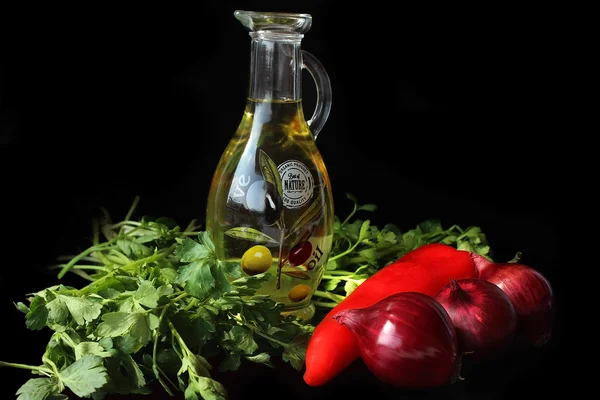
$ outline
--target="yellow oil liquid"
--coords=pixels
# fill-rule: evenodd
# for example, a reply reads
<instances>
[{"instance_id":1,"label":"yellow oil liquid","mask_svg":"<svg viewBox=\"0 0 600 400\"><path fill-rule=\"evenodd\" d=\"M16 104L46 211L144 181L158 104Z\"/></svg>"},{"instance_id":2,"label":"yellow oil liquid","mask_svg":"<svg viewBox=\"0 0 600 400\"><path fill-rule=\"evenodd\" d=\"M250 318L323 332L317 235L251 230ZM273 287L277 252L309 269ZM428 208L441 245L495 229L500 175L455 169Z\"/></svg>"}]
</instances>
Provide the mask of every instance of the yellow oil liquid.
<instances>
[{"instance_id":1,"label":"yellow oil liquid","mask_svg":"<svg viewBox=\"0 0 600 400\"><path fill-rule=\"evenodd\" d=\"M314 312L311 302L311 298L319 283L332 246L334 213L331 186L325 165L304 117L301 101L258 101L249 99L239 126L222 155L212 180L208 199L206 227L214 242L217 255L222 260L239 260L256 246L266 246L270 251L273 259L268 271L274 277L258 291L286 304L287 311L309 320ZM278 289L276 275L282 259L283 263ZM269 171L278 173L278 185ZM303 252L293 251L306 242ZM307 295L302 300L297 299L308 290ZM300 287L291 292L297 285L305 285L309 288Z\"/></svg>"}]
</instances>

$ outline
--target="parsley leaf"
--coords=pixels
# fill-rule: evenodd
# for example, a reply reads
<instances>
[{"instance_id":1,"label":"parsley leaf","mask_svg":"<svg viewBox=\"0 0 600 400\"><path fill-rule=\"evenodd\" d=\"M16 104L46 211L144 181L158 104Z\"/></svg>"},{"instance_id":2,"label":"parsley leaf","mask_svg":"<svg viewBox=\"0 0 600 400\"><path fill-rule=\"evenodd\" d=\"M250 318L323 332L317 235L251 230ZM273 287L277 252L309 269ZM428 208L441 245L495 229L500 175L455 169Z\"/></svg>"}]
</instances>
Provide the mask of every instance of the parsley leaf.
<instances>
[{"instance_id":1,"label":"parsley leaf","mask_svg":"<svg viewBox=\"0 0 600 400\"><path fill-rule=\"evenodd\" d=\"M195 261L185 266L181 267L175 283L183 285L188 293L193 296L203 300L210 296L214 290L216 281L212 274L211 267L211 263L207 261Z\"/></svg>"},{"instance_id":2,"label":"parsley leaf","mask_svg":"<svg viewBox=\"0 0 600 400\"><path fill-rule=\"evenodd\" d=\"M90 395L107 382L107 375L105 367L103 365L103 359L99 356L87 354L60 372L60 381L75 394L80 397L85 397Z\"/></svg>"},{"instance_id":3,"label":"parsley leaf","mask_svg":"<svg viewBox=\"0 0 600 400\"><path fill-rule=\"evenodd\" d=\"M59 294L56 294L56 298L46 304L47 307L54 322L63 323L69 313L78 325L84 325L85 322L90 322L96 319L101 314L102 305L92 301L84 297L76 297Z\"/></svg>"},{"instance_id":4,"label":"parsley leaf","mask_svg":"<svg viewBox=\"0 0 600 400\"><path fill-rule=\"evenodd\" d=\"M158 301L161 296L159 292L150 281L146 280L141 280L138 288L135 293L133 297L138 303L145 306L149 308L156 308L158 305Z\"/></svg>"},{"instance_id":5,"label":"parsley leaf","mask_svg":"<svg viewBox=\"0 0 600 400\"><path fill-rule=\"evenodd\" d=\"M104 347L100 343L96 342L81 342L76 345L74 349L75 359L78 360L82 358L86 355L96 355L103 358L109 357L114 354L111 352L105 351Z\"/></svg>"},{"instance_id":6,"label":"parsley leaf","mask_svg":"<svg viewBox=\"0 0 600 400\"><path fill-rule=\"evenodd\" d=\"M148 256L154 253L152 249L142 244L137 241L129 239L122 239L117 241L117 245L124 255L130 257L134 256L139 258Z\"/></svg>"},{"instance_id":7,"label":"parsley leaf","mask_svg":"<svg viewBox=\"0 0 600 400\"><path fill-rule=\"evenodd\" d=\"M241 270L237 264L218 260L214 251L214 246L207 232L202 232L196 241L186 237L175 251L175 253L183 263L190 263L180 267L175 283L182 285L187 293L201 300L205 300L208 297L219 298L225 293L231 290L231 286L229 282L228 277L234 278L240 276Z\"/></svg>"},{"instance_id":8,"label":"parsley leaf","mask_svg":"<svg viewBox=\"0 0 600 400\"><path fill-rule=\"evenodd\" d=\"M201 243L197 242L190 238L185 238L180 246L175 250L175 254L180 258L181 262L191 262L198 259L203 259L211 256L212 252L211 248Z\"/></svg>"},{"instance_id":9,"label":"parsley leaf","mask_svg":"<svg viewBox=\"0 0 600 400\"><path fill-rule=\"evenodd\" d=\"M227 397L226 391L222 384L210 378L204 377L193 377L184 392L185 400L225 400Z\"/></svg>"},{"instance_id":10,"label":"parsley leaf","mask_svg":"<svg viewBox=\"0 0 600 400\"><path fill-rule=\"evenodd\" d=\"M282 356L283 360L289 362L297 371L301 370L304 364L306 353L306 349L310 336L308 333L295 337L284 350Z\"/></svg>"},{"instance_id":11,"label":"parsley leaf","mask_svg":"<svg viewBox=\"0 0 600 400\"><path fill-rule=\"evenodd\" d=\"M132 313L122 312L105 313L102 318L103 322L98 325L97 332L98 336L114 338L122 336L129 336L135 339L136 343L136 350L149 343L152 337L152 331L158 327L158 319L155 315L143 312L134 312Z\"/></svg>"},{"instance_id":12,"label":"parsley leaf","mask_svg":"<svg viewBox=\"0 0 600 400\"><path fill-rule=\"evenodd\" d=\"M247 355L253 354L258 348L258 344L255 342L253 332L241 326L234 326L228 331L224 334L223 342L228 348L233 348Z\"/></svg>"},{"instance_id":13,"label":"parsley leaf","mask_svg":"<svg viewBox=\"0 0 600 400\"><path fill-rule=\"evenodd\" d=\"M25 304L21 302L17 302L16 304L15 302L15 307L20 311L25 314L29 313L30 309Z\"/></svg>"},{"instance_id":14,"label":"parsley leaf","mask_svg":"<svg viewBox=\"0 0 600 400\"><path fill-rule=\"evenodd\" d=\"M50 395L58 393L61 391L58 383L56 379L46 378L34 378L29 380L17 390L16 395L18 395L17 400L46 400Z\"/></svg>"},{"instance_id":15,"label":"parsley leaf","mask_svg":"<svg viewBox=\"0 0 600 400\"><path fill-rule=\"evenodd\" d=\"M46 326L48 315L48 310L46 307L46 300L40 296L36 295L31 302L29 309L29 311L26 315L26 325L28 329L35 330L40 330Z\"/></svg>"}]
</instances>

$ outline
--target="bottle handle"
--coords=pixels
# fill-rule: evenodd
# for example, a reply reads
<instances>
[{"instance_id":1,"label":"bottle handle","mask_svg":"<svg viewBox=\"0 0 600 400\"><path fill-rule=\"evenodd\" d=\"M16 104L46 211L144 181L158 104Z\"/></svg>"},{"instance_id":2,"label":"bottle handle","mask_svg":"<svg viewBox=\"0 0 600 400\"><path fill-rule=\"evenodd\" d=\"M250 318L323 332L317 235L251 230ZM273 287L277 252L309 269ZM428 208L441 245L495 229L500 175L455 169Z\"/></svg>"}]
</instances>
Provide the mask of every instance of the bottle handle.
<instances>
[{"instance_id":1,"label":"bottle handle","mask_svg":"<svg viewBox=\"0 0 600 400\"><path fill-rule=\"evenodd\" d=\"M315 140L323 127L329 116L332 99L332 92L330 79L325 69L318 59L307 51L301 50L302 56L302 68L305 68L311 75L315 82L317 98L316 101L315 109L312 116L307 122L307 123Z\"/></svg>"}]
</instances>

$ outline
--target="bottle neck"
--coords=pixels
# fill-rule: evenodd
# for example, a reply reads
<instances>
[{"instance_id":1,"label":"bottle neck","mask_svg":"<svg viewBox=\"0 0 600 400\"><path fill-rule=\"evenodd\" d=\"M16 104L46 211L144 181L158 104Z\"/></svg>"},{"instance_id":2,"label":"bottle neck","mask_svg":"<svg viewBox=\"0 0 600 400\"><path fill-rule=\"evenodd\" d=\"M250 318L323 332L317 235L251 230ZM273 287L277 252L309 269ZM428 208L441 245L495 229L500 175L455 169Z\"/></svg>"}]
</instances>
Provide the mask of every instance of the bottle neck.
<instances>
[{"instance_id":1,"label":"bottle neck","mask_svg":"<svg viewBox=\"0 0 600 400\"><path fill-rule=\"evenodd\" d=\"M257 100L280 101L297 101L301 99L301 40L304 35L263 31L249 33L252 38L251 47L249 98Z\"/></svg>"}]
</instances>

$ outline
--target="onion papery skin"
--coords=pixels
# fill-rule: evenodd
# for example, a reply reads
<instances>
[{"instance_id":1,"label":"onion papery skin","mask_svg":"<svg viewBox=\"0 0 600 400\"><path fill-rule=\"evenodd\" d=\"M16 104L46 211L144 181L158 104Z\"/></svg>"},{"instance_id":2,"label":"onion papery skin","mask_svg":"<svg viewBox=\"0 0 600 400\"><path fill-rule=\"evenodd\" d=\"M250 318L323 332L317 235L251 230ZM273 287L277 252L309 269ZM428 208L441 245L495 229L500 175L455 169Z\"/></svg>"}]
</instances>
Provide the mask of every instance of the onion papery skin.
<instances>
[{"instance_id":1,"label":"onion papery skin","mask_svg":"<svg viewBox=\"0 0 600 400\"><path fill-rule=\"evenodd\" d=\"M481 279L462 279L457 281L453 280L441 289L435 299L442 305L449 315L457 332L459 351L463 353L470 353L471 358L479 360L493 357L510 348L513 343L517 326L517 315L514 307L508 296L496 285Z\"/></svg>"},{"instance_id":2,"label":"onion papery skin","mask_svg":"<svg viewBox=\"0 0 600 400\"><path fill-rule=\"evenodd\" d=\"M415 292L402 292L383 299L369 307L358 309L345 309L332 316L337 322L347 327L356 336L361 358L367 367L379 380L399 388L411 390L443 386L455 382L460 372L460 361L456 331L449 316L443 307L431 296Z\"/></svg>"},{"instance_id":3,"label":"onion papery skin","mask_svg":"<svg viewBox=\"0 0 600 400\"><path fill-rule=\"evenodd\" d=\"M517 330L515 338L517 343L526 346L541 347L547 344L551 339L554 320L554 312L555 298L551 284L544 275L532 267L521 263L495 263L476 253L470 253L476 267L479 280L483 279L496 285L509 297L517 314Z\"/></svg>"}]
</instances>

